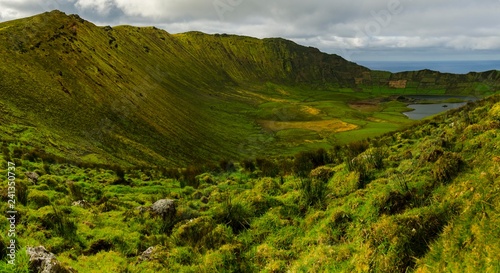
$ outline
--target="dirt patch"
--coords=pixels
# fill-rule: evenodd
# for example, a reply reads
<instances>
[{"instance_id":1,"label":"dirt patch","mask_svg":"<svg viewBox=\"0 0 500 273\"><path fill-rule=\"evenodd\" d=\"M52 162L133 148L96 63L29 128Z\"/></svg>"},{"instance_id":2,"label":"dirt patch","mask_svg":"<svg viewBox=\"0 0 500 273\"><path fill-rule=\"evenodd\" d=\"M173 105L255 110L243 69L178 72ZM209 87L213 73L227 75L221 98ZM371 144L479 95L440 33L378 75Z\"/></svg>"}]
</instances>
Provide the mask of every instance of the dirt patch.
<instances>
[{"instance_id":1,"label":"dirt patch","mask_svg":"<svg viewBox=\"0 0 500 273\"><path fill-rule=\"evenodd\" d=\"M349 103L348 106L354 109L357 110L364 112L375 112L380 110L379 103L381 102L377 101L359 101L357 102Z\"/></svg>"},{"instance_id":2,"label":"dirt patch","mask_svg":"<svg viewBox=\"0 0 500 273\"><path fill-rule=\"evenodd\" d=\"M382 119L371 117L367 117L366 119L373 122L384 123L388 122Z\"/></svg>"}]
</instances>

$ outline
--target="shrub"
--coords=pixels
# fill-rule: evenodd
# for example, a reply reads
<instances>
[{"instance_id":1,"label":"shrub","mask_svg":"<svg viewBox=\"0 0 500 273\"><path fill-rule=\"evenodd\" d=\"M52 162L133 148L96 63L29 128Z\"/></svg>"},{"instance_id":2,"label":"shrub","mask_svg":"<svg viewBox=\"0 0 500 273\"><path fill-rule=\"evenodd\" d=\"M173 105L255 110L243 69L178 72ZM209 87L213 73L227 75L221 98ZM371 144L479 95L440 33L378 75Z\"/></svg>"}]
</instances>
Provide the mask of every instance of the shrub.
<instances>
[{"instance_id":1,"label":"shrub","mask_svg":"<svg viewBox=\"0 0 500 273\"><path fill-rule=\"evenodd\" d=\"M370 178L368 169L364 161L361 157L357 157L350 160L348 158L346 163L349 171L353 171L357 173L358 175L358 188L364 188L368 182Z\"/></svg>"},{"instance_id":2,"label":"shrub","mask_svg":"<svg viewBox=\"0 0 500 273\"><path fill-rule=\"evenodd\" d=\"M441 147L433 147L435 148L425 149L424 149L420 155L420 160L422 163L429 162L436 162L436 160L445 153Z\"/></svg>"},{"instance_id":3,"label":"shrub","mask_svg":"<svg viewBox=\"0 0 500 273\"><path fill-rule=\"evenodd\" d=\"M215 178L212 174L208 173L204 173L198 176L199 183L200 182L202 184L214 185L218 183L217 182Z\"/></svg>"},{"instance_id":4,"label":"shrub","mask_svg":"<svg viewBox=\"0 0 500 273\"><path fill-rule=\"evenodd\" d=\"M45 193L41 191L35 190L33 190L29 192L28 197L29 203L33 204L35 207L37 209L41 207L47 206L50 205L50 201L49 196Z\"/></svg>"},{"instance_id":5,"label":"shrub","mask_svg":"<svg viewBox=\"0 0 500 273\"><path fill-rule=\"evenodd\" d=\"M368 237L372 244L377 247L377 252L373 258L374 262L373 265L376 272L407 272L412 269L415 263L416 259L421 257L427 253L432 242L437 238L452 215L452 211L446 208L430 208L426 207L393 217L389 217L383 218L372 226Z\"/></svg>"},{"instance_id":6,"label":"shrub","mask_svg":"<svg viewBox=\"0 0 500 273\"><path fill-rule=\"evenodd\" d=\"M192 248L190 247L178 247L174 249L169 253L169 254L170 259L168 260L184 265L189 265L193 263L195 261L196 255Z\"/></svg>"},{"instance_id":7,"label":"shrub","mask_svg":"<svg viewBox=\"0 0 500 273\"><path fill-rule=\"evenodd\" d=\"M321 166L316 168L310 172L310 177L313 178L317 179L326 183L328 182L331 177L335 174L334 170L330 167L325 166Z\"/></svg>"},{"instance_id":8,"label":"shrub","mask_svg":"<svg viewBox=\"0 0 500 273\"><path fill-rule=\"evenodd\" d=\"M71 197L75 201L83 200L84 198L81 188L78 184L73 181L67 181L66 184L69 189Z\"/></svg>"},{"instance_id":9,"label":"shrub","mask_svg":"<svg viewBox=\"0 0 500 273\"><path fill-rule=\"evenodd\" d=\"M76 234L77 228L76 224L71 220L68 217L65 212L56 208L53 204L52 206L52 211L44 215L41 220L41 224L48 230L53 230L57 235L69 240L76 238Z\"/></svg>"},{"instance_id":10,"label":"shrub","mask_svg":"<svg viewBox=\"0 0 500 273\"><path fill-rule=\"evenodd\" d=\"M234 172L236 169L234 164L235 163L227 159L221 159L219 162L219 166L222 171L225 172Z\"/></svg>"},{"instance_id":11,"label":"shrub","mask_svg":"<svg viewBox=\"0 0 500 273\"><path fill-rule=\"evenodd\" d=\"M365 151L369 146L369 142L366 140L360 140L362 141L358 141L352 142L347 145L346 144L345 152L347 156L352 158L355 157Z\"/></svg>"},{"instance_id":12,"label":"shrub","mask_svg":"<svg viewBox=\"0 0 500 273\"><path fill-rule=\"evenodd\" d=\"M125 172L121 167L117 167L114 169L117 176L117 179L112 183L115 184L119 184L126 185L130 183L125 179Z\"/></svg>"},{"instance_id":13,"label":"shrub","mask_svg":"<svg viewBox=\"0 0 500 273\"><path fill-rule=\"evenodd\" d=\"M373 148L368 151L367 154L366 158L369 163L376 169L382 169L383 167L383 161L387 156L387 149L382 147L376 147L378 148Z\"/></svg>"},{"instance_id":14,"label":"shrub","mask_svg":"<svg viewBox=\"0 0 500 273\"><path fill-rule=\"evenodd\" d=\"M250 172L254 172L256 168L256 167L253 160L248 159L244 159L246 160L243 160L242 164L245 171Z\"/></svg>"},{"instance_id":15,"label":"shrub","mask_svg":"<svg viewBox=\"0 0 500 273\"><path fill-rule=\"evenodd\" d=\"M317 167L325 165L332 162L329 155L325 149L319 149L315 151L305 152L301 152L296 155L294 160L293 169L296 174L301 177L306 177L309 175L310 171Z\"/></svg>"},{"instance_id":16,"label":"shrub","mask_svg":"<svg viewBox=\"0 0 500 273\"><path fill-rule=\"evenodd\" d=\"M214 220L207 216L203 216L197 218L185 221L180 223L175 226L172 235L177 245L184 246L189 246L195 249L204 248L204 237L212 231L216 226L216 224Z\"/></svg>"},{"instance_id":17,"label":"shrub","mask_svg":"<svg viewBox=\"0 0 500 273\"><path fill-rule=\"evenodd\" d=\"M327 227L326 234L330 244L333 244L343 242L347 239L347 233L349 225L352 221L352 216L342 210L338 210L330 214L330 215L327 221Z\"/></svg>"},{"instance_id":18,"label":"shrub","mask_svg":"<svg viewBox=\"0 0 500 273\"><path fill-rule=\"evenodd\" d=\"M306 206L312 206L317 205L321 206L323 203L327 193L327 182L319 179L314 178L312 179L299 179L298 187L301 193L301 199L302 203Z\"/></svg>"},{"instance_id":19,"label":"shrub","mask_svg":"<svg viewBox=\"0 0 500 273\"><path fill-rule=\"evenodd\" d=\"M16 185L16 193L15 191L17 202L18 202L26 206L28 202L28 196L29 192L27 184L23 182L17 182Z\"/></svg>"},{"instance_id":20,"label":"shrub","mask_svg":"<svg viewBox=\"0 0 500 273\"><path fill-rule=\"evenodd\" d=\"M10 154L10 150L6 147L4 147L6 146L2 147L2 153L4 160L9 161L11 159Z\"/></svg>"},{"instance_id":21,"label":"shrub","mask_svg":"<svg viewBox=\"0 0 500 273\"><path fill-rule=\"evenodd\" d=\"M435 163L432 168L431 173L434 179L439 182L448 182L452 180L460 171L464 163L464 162L459 154L451 152L445 152Z\"/></svg>"},{"instance_id":22,"label":"shrub","mask_svg":"<svg viewBox=\"0 0 500 273\"><path fill-rule=\"evenodd\" d=\"M181 174L177 168L170 168L162 170L163 175L167 177L168 178L177 179L177 180L181 178Z\"/></svg>"},{"instance_id":23,"label":"shrub","mask_svg":"<svg viewBox=\"0 0 500 273\"><path fill-rule=\"evenodd\" d=\"M489 115L495 120L500 121L500 103L496 103L491 109L489 112Z\"/></svg>"},{"instance_id":24,"label":"shrub","mask_svg":"<svg viewBox=\"0 0 500 273\"><path fill-rule=\"evenodd\" d=\"M54 188L57 186L62 184L62 178L58 176L52 175L43 175L38 179L38 183L41 184L45 184L50 188Z\"/></svg>"},{"instance_id":25,"label":"shrub","mask_svg":"<svg viewBox=\"0 0 500 273\"><path fill-rule=\"evenodd\" d=\"M307 152L301 152L295 156L293 168L296 175L300 177L307 177L312 169L314 168L314 164L312 161L312 154Z\"/></svg>"},{"instance_id":26,"label":"shrub","mask_svg":"<svg viewBox=\"0 0 500 273\"><path fill-rule=\"evenodd\" d=\"M181 172L182 174L182 181L186 184L184 185L195 187L193 188L198 188L199 184L199 180L195 177L203 173L203 168L202 168L198 166L190 165L192 166L189 166Z\"/></svg>"},{"instance_id":27,"label":"shrub","mask_svg":"<svg viewBox=\"0 0 500 273\"><path fill-rule=\"evenodd\" d=\"M257 158L256 160L256 164L259 169L262 173L263 176L274 177L278 175L279 171L277 164L270 160L263 158Z\"/></svg>"},{"instance_id":28,"label":"shrub","mask_svg":"<svg viewBox=\"0 0 500 273\"><path fill-rule=\"evenodd\" d=\"M266 193L270 195L277 195L281 193L281 188L279 184L275 179L267 177L266 177L259 179L256 183L255 187L254 187L257 191L262 193Z\"/></svg>"},{"instance_id":29,"label":"shrub","mask_svg":"<svg viewBox=\"0 0 500 273\"><path fill-rule=\"evenodd\" d=\"M291 175L293 172L293 158L287 157L279 157L277 160L278 167L280 171L279 174L281 176Z\"/></svg>"},{"instance_id":30,"label":"shrub","mask_svg":"<svg viewBox=\"0 0 500 273\"><path fill-rule=\"evenodd\" d=\"M225 224L232 228L233 232L237 234L241 231L250 227L250 222L254 214L249 204L239 200L233 200L228 196L225 200L221 205L218 212L216 213L215 217L218 223Z\"/></svg>"}]
</instances>

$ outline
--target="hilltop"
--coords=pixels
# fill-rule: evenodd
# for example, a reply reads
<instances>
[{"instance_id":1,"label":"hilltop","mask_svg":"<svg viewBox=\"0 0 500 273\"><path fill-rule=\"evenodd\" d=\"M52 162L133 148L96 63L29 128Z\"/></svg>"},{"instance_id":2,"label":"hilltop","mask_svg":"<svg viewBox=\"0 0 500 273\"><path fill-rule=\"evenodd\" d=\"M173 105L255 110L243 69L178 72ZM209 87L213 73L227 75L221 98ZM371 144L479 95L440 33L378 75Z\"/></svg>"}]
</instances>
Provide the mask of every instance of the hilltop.
<instances>
[{"instance_id":1,"label":"hilltop","mask_svg":"<svg viewBox=\"0 0 500 273\"><path fill-rule=\"evenodd\" d=\"M237 159L267 151L273 155L320 147L329 147L353 137L335 136L337 132L361 129L354 139L376 135L400 128L408 124L400 113L405 104L383 104L373 111L359 111L350 107L350 102L393 94L492 94L498 90L500 75L498 71L460 75L444 74L427 70L394 74L381 71L372 71L335 55L323 53L314 48L301 46L280 38L260 39L231 35L209 35L198 32L174 34L152 27L115 26L99 27L75 15L54 11L27 18L0 23L0 80L2 119L1 137L6 141L21 142L73 160L97 163L110 162L128 165L161 165L178 166L226 158ZM289 143L297 135L309 135L299 143ZM313 124L281 124L282 122L317 122ZM325 131L323 122L336 125Z\"/></svg>"}]
</instances>

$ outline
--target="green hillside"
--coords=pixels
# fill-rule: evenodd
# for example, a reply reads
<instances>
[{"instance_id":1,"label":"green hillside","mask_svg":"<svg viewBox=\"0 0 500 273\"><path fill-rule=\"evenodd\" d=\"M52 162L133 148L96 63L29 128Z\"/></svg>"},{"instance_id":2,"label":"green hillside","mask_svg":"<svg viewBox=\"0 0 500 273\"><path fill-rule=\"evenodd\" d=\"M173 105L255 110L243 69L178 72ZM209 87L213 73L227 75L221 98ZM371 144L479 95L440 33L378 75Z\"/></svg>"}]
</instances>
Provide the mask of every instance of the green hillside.
<instances>
[{"instance_id":1,"label":"green hillside","mask_svg":"<svg viewBox=\"0 0 500 273\"><path fill-rule=\"evenodd\" d=\"M333 55L280 38L264 39L222 34L212 35L195 32L172 34L153 27L97 26L77 16L56 11L0 24L0 173L4 182L0 184L0 209L6 217L0 218L0 272L41 272L38 264L28 261L33 247L42 246L53 255L51 263L60 272L426 272L500 272L500 95L500 70L458 75L427 70L396 73L373 71ZM414 95L467 95L483 99L421 121L412 121L402 114ZM461 100L453 97L443 101L449 103Z\"/></svg>"},{"instance_id":2,"label":"green hillside","mask_svg":"<svg viewBox=\"0 0 500 273\"><path fill-rule=\"evenodd\" d=\"M1 138L7 141L25 144L68 159L92 163L115 163L129 165L157 165L180 166L224 158L239 159L266 153L270 155L292 154L298 151L343 144L350 140L379 135L411 124L400 112L405 110L404 103L376 101L373 109L358 109L351 103L393 94L471 94L479 96L495 93L499 87L500 72L496 71L455 75L424 71L394 74L369 70L334 55L325 54L314 48L304 47L283 39L260 39L230 35L210 35L194 32L173 35L153 27L135 27L129 26L99 27L74 15L55 11L0 24L0 80Z\"/></svg>"},{"instance_id":3,"label":"green hillside","mask_svg":"<svg viewBox=\"0 0 500 273\"><path fill-rule=\"evenodd\" d=\"M367 141L358 141L327 151L304 152L291 157L249 160L234 164L221 161L219 165L182 169L109 169L105 167L50 163L50 156L41 159L26 146L3 143L1 165L15 167L1 172L2 177L16 175L16 209L20 218L16 228L18 250L15 267L6 264L7 235L2 231L0 272L28 272L29 264L25 246L43 246L56 256L61 272L416 272L500 272L500 266L500 112L500 96L496 95L420 123L412 128L395 132ZM173 208L161 214L153 206L161 199L173 200ZM8 211L7 182L1 185L1 211ZM0 227L9 227L9 221L3 216ZM20 160L19 154L30 155Z\"/></svg>"}]
</instances>

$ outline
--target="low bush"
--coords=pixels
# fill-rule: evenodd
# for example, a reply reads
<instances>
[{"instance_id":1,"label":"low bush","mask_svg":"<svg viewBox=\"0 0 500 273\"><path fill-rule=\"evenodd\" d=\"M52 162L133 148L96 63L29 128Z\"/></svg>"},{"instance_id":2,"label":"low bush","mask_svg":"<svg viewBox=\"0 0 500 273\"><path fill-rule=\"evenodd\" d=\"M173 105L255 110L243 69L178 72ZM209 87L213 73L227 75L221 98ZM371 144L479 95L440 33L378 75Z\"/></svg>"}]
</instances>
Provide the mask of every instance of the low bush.
<instances>
[{"instance_id":1,"label":"low bush","mask_svg":"<svg viewBox=\"0 0 500 273\"><path fill-rule=\"evenodd\" d=\"M327 181L315 178L311 179L307 178L308 179L299 179L298 185L301 195L301 203L306 206L313 206L317 205L322 206L328 190L327 185Z\"/></svg>"},{"instance_id":2,"label":"low bush","mask_svg":"<svg viewBox=\"0 0 500 273\"><path fill-rule=\"evenodd\" d=\"M314 168L314 164L311 159L312 153L302 152L295 156L293 167L294 172L297 176L301 177L305 177L309 176L310 171Z\"/></svg>"},{"instance_id":3,"label":"low bush","mask_svg":"<svg viewBox=\"0 0 500 273\"><path fill-rule=\"evenodd\" d=\"M53 204L52 207L52 211L48 211L41 217L40 222L45 229L54 231L56 235L61 237L67 240L74 240L77 236L77 227L75 223L66 215L67 213L65 210L56 208Z\"/></svg>"},{"instance_id":4,"label":"low bush","mask_svg":"<svg viewBox=\"0 0 500 273\"><path fill-rule=\"evenodd\" d=\"M82 192L81 186L75 182L73 181L67 181L66 184L69 190L70 194L71 198L72 196L73 201L77 201L82 200L84 199L84 195Z\"/></svg>"},{"instance_id":5,"label":"low bush","mask_svg":"<svg viewBox=\"0 0 500 273\"><path fill-rule=\"evenodd\" d=\"M31 190L28 195L28 201L33 207L37 209L42 207L50 205L50 199L48 195L45 192L36 190Z\"/></svg>"},{"instance_id":6,"label":"low bush","mask_svg":"<svg viewBox=\"0 0 500 273\"><path fill-rule=\"evenodd\" d=\"M15 195L16 193L16 201L26 206L28 202L29 189L27 184L23 182L17 182L16 185L16 190Z\"/></svg>"},{"instance_id":7,"label":"low bush","mask_svg":"<svg viewBox=\"0 0 500 273\"><path fill-rule=\"evenodd\" d=\"M383 168L383 160L387 157L388 153L386 148L382 147L377 147L369 150L366 155L366 159L370 165L372 165L375 169L379 170Z\"/></svg>"},{"instance_id":8,"label":"low bush","mask_svg":"<svg viewBox=\"0 0 500 273\"><path fill-rule=\"evenodd\" d=\"M369 148L369 142L366 140L363 140L359 141L355 141L350 143L345 147L344 151L348 157L355 157L365 151L365 150Z\"/></svg>"},{"instance_id":9,"label":"low bush","mask_svg":"<svg viewBox=\"0 0 500 273\"><path fill-rule=\"evenodd\" d=\"M436 181L445 183L451 181L461 170L464 162L460 155L456 153L450 152L445 152L435 163L432 168L431 172L432 176Z\"/></svg>"},{"instance_id":10,"label":"low bush","mask_svg":"<svg viewBox=\"0 0 500 273\"><path fill-rule=\"evenodd\" d=\"M274 162L268 159L264 158L257 158L256 160L256 164L259 169L262 173L262 176L275 177L279 174L279 170L278 165Z\"/></svg>"},{"instance_id":11,"label":"low bush","mask_svg":"<svg viewBox=\"0 0 500 273\"><path fill-rule=\"evenodd\" d=\"M183 185L192 186L190 187L198 188L199 185L199 181L196 177L204 172L202 167L192 165L181 171L182 176L181 181L182 183L183 181Z\"/></svg>"},{"instance_id":12,"label":"low bush","mask_svg":"<svg viewBox=\"0 0 500 273\"><path fill-rule=\"evenodd\" d=\"M172 235L177 245L182 246L189 246L195 249L201 249L205 247L204 242L204 237L212 231L216 226L215 221L211 218L206 216L202 216L197 218L181 222L176 225L173 230Z\"/></svg>"},{"instance_id":13,"label":"low bush","mask_svg":"<svg viewBox=\"0 0 500 273\"><path fill-rule=\"evenodd\" d=\"M257 169L256 168L254 161L250 159L245 159L247 160L243 160L242 164L245 171L249 172L253 172Z\"/></svg>"},{"instance_id":14,"label":"low bush","mask_svg":"<svg viewBox=\"0 0 500 273\"><path fill-rule=\"evenodd\" d=\"M267 177L263 177L265 178L259 178L254 187L257 191L261 193L265 193L271 195L277 195L281 193L281 188L279 184L275 179Z\"/></svg>"},{"instance_id":15,"label":"low bush","mask_svg":"<svg viewBox=\"0 0 500 273\"><path fill-rule=\"evenodd\" d=\"M222 171L225 172L232 172L236 171L236 168L233 161L226 159L221 159L219 162L219 166Z\"/></svg>"},{"instance_id":16,"label":"low bush","mask_svg":"<svg viewBox=\"0 0 500 273\"><path fill-rule=\"evenodd\" d=\"M250 227L251 220L254 216L254 212L249 204L240 200L232 200L231 197L227 196L216 212L214 217L217 221L219 223L227 225L232 228L233 232L236 234Z\"/></svg>"}]
</instances>

